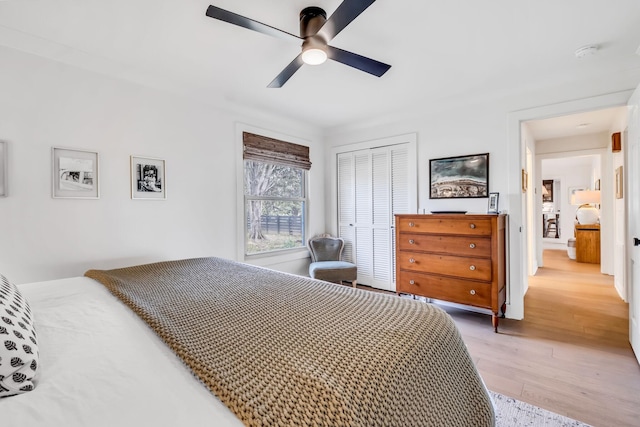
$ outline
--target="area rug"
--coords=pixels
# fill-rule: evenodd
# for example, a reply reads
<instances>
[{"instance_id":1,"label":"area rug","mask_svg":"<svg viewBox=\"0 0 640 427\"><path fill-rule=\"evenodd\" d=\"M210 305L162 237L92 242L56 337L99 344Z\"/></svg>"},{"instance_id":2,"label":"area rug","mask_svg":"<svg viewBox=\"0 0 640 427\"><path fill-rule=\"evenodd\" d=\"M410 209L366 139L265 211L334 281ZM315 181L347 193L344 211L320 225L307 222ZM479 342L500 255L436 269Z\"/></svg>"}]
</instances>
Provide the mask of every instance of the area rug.
<instances>
[{"instance_id":1,"label":"area rug","mask_svg":"<svg viewBox=\"0 0 640 427\"><path fill-rule=\"evenodd\" d=\"M572 419L546 410L504 395L494 392L490 392L496 407L496 427L592 427L587 424Z\"/></svg>"}]
</instances>

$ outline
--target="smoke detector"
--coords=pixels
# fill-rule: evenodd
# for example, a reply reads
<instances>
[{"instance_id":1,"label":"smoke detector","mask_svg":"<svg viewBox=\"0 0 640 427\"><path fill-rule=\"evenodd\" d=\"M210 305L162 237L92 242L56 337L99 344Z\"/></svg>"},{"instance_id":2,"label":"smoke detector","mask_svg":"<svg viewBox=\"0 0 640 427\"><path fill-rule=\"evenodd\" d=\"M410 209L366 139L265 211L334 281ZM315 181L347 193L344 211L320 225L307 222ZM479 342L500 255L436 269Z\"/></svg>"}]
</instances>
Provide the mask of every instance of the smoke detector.
<instances>
[{"instance_id":1,"label":"smoke detector","mask_svg":"<svg viewBox=\"0 0 640 427\"><path fill-rule=\"evenodd\" d=\"M575 57L579 59L590 56L595 55L598 50L598 46L596 45L587 45L579 48L575 51Z\"/></svg>"}]
</instances>

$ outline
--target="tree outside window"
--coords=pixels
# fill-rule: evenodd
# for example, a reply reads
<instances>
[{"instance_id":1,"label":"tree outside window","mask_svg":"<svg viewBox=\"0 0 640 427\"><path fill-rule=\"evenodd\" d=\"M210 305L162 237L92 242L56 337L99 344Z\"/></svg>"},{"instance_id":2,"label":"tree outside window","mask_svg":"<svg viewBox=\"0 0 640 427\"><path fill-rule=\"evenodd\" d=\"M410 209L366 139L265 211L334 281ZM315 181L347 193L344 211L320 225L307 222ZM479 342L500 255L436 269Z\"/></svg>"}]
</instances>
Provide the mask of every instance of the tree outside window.
<instances>
[{"instance_id":1,"label":"tree outside window","mask_svg":"<svg viewBox=\"0 0 640 427\"><path fill-rule=\"evenodd\" d=\"M246 227L245 254L252 255L267 252L287 249L304 247L305 237L304 233L305 225L306 186L305 182L306 173L304 169L280 164L253 160L244 160L244 183Z\"/></svg>"}]
</instances>

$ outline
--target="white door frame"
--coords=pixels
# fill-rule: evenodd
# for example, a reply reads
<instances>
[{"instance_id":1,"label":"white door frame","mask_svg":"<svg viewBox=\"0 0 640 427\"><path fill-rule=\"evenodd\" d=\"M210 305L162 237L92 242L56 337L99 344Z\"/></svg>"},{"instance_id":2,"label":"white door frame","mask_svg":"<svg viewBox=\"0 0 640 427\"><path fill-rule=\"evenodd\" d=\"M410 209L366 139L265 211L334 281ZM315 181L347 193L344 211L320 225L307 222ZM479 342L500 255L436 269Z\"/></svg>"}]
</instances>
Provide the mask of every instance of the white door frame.
<instances>
[{"instance_id":1,"label":"white door frame","mask_svg":"<svg viewBox=\"0 0 640 427\"><path fill-rule=\"evenodd\" d=\"M640 212L640 198L638 182L640 175L637 169L637 164L640 160L640 125L639 121L640 95L640 87L639 85L629 103L628 138L628 146L624 148L625 152L624 168L627 172L623 174L623 184L622 189L625 206L625 215L627 220L625 240L627 244L625 249L627 254L624 260L629 262L625 267L627 272L626 287L629 305L629 339L636 358L640 364L640 297L639 293L640 285L640 248L634 245L633 238L640 238L640 227L637 217Z\"/></svg>"},{"instance_id":2,"label":"white door frame","mask_svg":"<svg viewBox=\"0 0 640 427\"><path fill-rule=\"evenodd\" d=\"M614 93L512 112L508 114L507 143L507 156L509 168L508 179L509 233L509 276L506 317L516 319L524 319L524 293L528 285L527 267L528 263L527 244L525 199L526 195L521 188L521 170L526 167L526 153L521 133L521 125L524 121L548 118L582 112L626 105L633 91L633 89Z\"/></svg>"}]
</instances>

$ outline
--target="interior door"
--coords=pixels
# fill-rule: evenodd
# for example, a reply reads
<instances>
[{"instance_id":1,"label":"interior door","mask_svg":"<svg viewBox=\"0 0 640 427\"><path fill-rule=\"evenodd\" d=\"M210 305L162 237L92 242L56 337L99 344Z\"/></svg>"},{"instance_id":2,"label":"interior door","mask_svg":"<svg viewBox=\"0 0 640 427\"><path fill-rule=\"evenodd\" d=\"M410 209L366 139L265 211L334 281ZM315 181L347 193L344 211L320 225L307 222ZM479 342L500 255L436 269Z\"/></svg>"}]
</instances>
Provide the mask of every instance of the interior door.
<instances>
[{"instance_id":1,"label":"interior door","mask_svg":"<svg viewBox=\"0 0 640 427\"><path fill-rule=\"evenodd\" d=\"M627 181L626 179L627 188L621 183L615 183L622 186L623 197L627 197L627 215L630 240L628 245L629 263L629 280L628 284L629 294L629 315L630 343L640 364L640 219L640 110L640 85L635 91L629 102L628 131L628 151L626 167Z\"/></svg>"}]
</instances>

